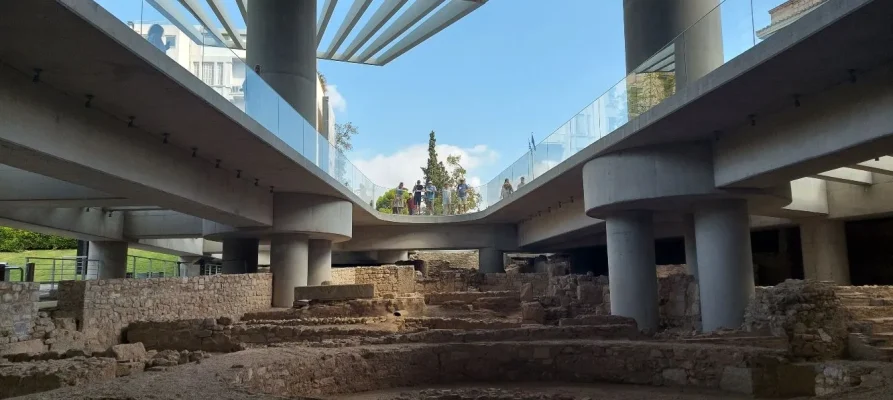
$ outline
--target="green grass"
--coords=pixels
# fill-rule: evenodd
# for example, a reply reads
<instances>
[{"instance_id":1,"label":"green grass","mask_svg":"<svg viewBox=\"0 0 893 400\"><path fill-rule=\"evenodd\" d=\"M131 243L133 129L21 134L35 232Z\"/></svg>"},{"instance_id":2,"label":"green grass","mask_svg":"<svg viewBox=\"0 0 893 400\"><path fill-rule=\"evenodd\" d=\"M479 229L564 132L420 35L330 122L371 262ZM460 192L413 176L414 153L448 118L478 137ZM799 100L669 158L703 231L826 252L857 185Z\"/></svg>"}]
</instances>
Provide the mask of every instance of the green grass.
<instances>
[{"instance_id":1,"label":"green grass","mask_svg":"<svg viewBox=\"0 0 893 400\"><path fill-rule=\"evenodd\" d=\"M73 257L77 254L75 249L63 249L59 250L34 250L19 252L0 252L0 262L5 262L12 266L24 267L29 257L54 258L56 266L55 280L53 277L53 260L35 259L30 260L36 264L35 281L42 281L79 279L75 274L75 262L71 260L61 260L60 257ZM177 263L179 257L171 255L135 249L128 249L128 255L133 257L127 257L127 273L134 272L138 274L163 272L166 277L177 276L178 272ZM18 280L18 272L11 272L10 280Z\"/></svg>"}]
</instances>

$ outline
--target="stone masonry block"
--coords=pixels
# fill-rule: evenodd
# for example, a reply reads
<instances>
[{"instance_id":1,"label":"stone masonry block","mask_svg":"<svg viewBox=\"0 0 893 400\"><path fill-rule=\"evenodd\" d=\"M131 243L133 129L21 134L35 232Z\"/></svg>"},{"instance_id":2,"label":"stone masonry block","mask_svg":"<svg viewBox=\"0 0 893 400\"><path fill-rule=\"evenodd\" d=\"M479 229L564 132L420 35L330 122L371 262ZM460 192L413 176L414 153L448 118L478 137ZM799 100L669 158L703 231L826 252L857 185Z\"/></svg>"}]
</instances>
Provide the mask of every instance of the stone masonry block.
<instances>
[{"instance_id":1,"label":"stone masonry block","mask_svg":"<svg viewBox=\"0 0 893 400\"><path fill-rule=\"evenodd\" d=\"M370 299L374 297L375 291L375 284L350 284L348 285L337 285L315 286L295 287L295 300L302 300L337 301L360 299Z\"/></svg>"}]
</instances>

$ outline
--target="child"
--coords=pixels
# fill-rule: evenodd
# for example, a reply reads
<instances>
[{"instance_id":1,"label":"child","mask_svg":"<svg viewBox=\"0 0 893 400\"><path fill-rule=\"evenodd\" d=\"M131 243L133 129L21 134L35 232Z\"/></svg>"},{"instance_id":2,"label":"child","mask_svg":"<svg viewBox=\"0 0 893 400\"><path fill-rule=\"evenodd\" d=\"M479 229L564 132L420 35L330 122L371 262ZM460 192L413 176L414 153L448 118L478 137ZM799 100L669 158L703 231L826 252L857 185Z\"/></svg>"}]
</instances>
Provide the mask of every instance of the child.
<instances>
[{"instance_id":1,"label":"child","mask_svg":"<svg viewBox=\"0 0 893 400\"><path fill-rule=\"evenodd\" d=\"M442 197L443 215L452 215L451 201L451 197L452 191L449 183L446 183L442 190Z\"/></svg>"}]
</instances>

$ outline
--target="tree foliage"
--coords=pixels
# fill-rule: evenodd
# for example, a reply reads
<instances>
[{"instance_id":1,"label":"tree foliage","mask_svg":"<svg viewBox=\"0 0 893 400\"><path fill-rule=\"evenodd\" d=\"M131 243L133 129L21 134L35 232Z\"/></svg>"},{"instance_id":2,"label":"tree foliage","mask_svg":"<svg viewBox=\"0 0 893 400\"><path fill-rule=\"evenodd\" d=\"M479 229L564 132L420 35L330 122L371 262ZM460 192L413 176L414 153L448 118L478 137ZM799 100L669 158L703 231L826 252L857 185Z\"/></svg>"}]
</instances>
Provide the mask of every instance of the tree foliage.
<instances>
[{"instance_id":1,"label":"tree foliage","mask_svg":"<svg viewBox=\"0 0 893 400\"><path fill-rule=\"evenodd\" d=\"M392 213L392 209L393 201L396 195L396 189L390 189L377 199L375 203L375 207L379 212L386 213ZM404 193L404 200L403 204L407 205L411 195L407 189ZM402 214L408 214L408 207L404 207L402 210Z\"/></svg>"},{"instance_id":2,"label":"tree foliage","mask_svg":"<svg viewBox=\"0 0 893 400\"><path fill-rule=\"evenodd\" d=\"M6 227L0 227L0 251L9 252L18 252L28 250L41 250L64 249L77 248L77 240L53 235L48 235Z\"/></svg>"},{"instance_id":3,"label":"tree foliage","mask_svg":"<svg viewBox=\"0 0 893 400\"><path fill-rule=\"evenodd\" d=\"M343 153L345 153L352 150L352 137L358 134L358 128L350 122L343 124L335 124L335 146L341 154L335 154L335 176L339 182L345 183L346 186L349 186L346 178L347 170L347 160Z\"/></svg>"},{"instance_id":4,"label":"tree foliage","mask_svg":"<svg viewBox=\"0 0 893 400\"><path fill-rule=\"evenodd\" d=\"M649 110L656 105L675 93L675 74L667 72L652 72L633 75L627 82L628 110L630 120Z\"/></svg>"},{"instance_id":5,"label":"tree foliage","mask_svg":"<svg viewBox=\"0 0 893 400\"><path fill-rule=\"evenodd\" d=\"M431 131L429 134L428 155L427 166L421 168L423 175L426 180L432 182L440 190L449 180L449 175L443 163L439 161L436 149L436 141L435 132Z\"/></svg>"}]
</instances>

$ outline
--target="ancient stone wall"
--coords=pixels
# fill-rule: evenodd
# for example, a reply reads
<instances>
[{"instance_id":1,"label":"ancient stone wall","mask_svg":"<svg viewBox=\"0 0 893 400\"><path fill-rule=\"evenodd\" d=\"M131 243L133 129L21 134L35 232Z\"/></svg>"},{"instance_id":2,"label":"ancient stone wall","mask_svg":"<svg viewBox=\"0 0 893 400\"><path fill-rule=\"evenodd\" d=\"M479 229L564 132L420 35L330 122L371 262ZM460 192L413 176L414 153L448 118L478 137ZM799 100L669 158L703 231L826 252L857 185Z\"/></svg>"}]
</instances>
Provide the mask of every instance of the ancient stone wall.
<instances>
[{"instance_id":1,"label":"ancient stone wall","mask_svg":"<svg viewBox=\"0 0 893 400\"><path fill-rule=\"evenodd\" d=\"M291 356L259 365L249 365L238 373L236 383L266 393L282 396L315 396L366 391L397 387L476 382L539 382L543 381L600 382L715 388L733 392L771 396L777 392L778 351L755 348L743 348L732 351L722 346L687 345L655 342L586 340L588 341L512 342L383 345L372 347L327 349L313 353L301 352L302 357Z\"/></svg>"},{"instance_id":2,"label":"ancient stone wall","mask_svg":"<svg viewBox=\"0 0 893 400\"><path fill-rule=\"evenodd\" d=\"M427 262L439 261L448 263L450 268L455 268L472 269L476 270L479 268L478 261L479 263L478 250L471 250L467 251L422 251L416 252L414 258L426 261Z\"/></svg>"},{"instance_id":3,"label":"ancient stone wall","mask_svg":"<svg viewBox=\"0 0 893 400\"><path fill-rule=\"evenodd\" d=\"M530 283L533 291L534 295L539 296L545 295L548 287L549 281L548 273L517 273L513 274L503 273L490 273L483 275L483 280L480 284L480 290L485 291L519 291L525 283Z\"/></svg>"},{"instance_id":4,"label":"ancient stone wall","mask_svg":"<svg viewBox=\"0 0 893 400\"><path fill-rule=\"evenodd\" d=\"M0 282L0 345L31 339L38 316L39 284L26 282Z\"/></svg>"},{"instance_id":5,"label":"ancient stone wall","mask_svg":"<svg viewBox=\"0 0 893 400\"><path fill-rule=\"evenodd\" d=\"M754 298L746 309L744 326L747 331L767 332L777 336L785 336L789 339L792 356L799 359L816 360L838 358L845 354L848 334L847 324L849 316L834 292L834 287L831 283L799 280L788 280L774 287L757 288Z\"/></svg>"},{"instance_id":6,"label":"ancient stone wall","mask_svg":"<svg viewBox=\"0 0 893 400\"><path fill-rule=\"evenodd\" d=\"M384 265L375 267L358 267L336 268L332 270L332 284L375 284L375 297L381 297L386 294L400 295L416 292L416 274L413 266L409 265Z\"/></svg>"},{"instance_id":7,"label":"ancient stone wall","mask_svg":"<svg viewBox=\"0 0 893 400\"><path fill-rule=\"evenodd\" d=\"M332 268L331 273L331 278L330 282L332 285L351 284L356 284L356 273L355 275L356 268L352 267L348 267L346 268Z\"/></svg>"},{"instance_id":8,"label":"ancient stone wall","mask_svg":"<svg viewBox=\"0 0 893 400\"><path fill-rule=\"evenodd\" d=\"M102 350L120 342L122 329L134 321L165 321L194 318L204 318L224 316L237 317L246 312L270 309L272 276L268 274L233 275L202 276L186 278L118 279L108 280L64 281L60 283L59 298L59 315L75 318L79 321L80 330L85 334L88 348Z\"/></svg>"}]
</instances>

